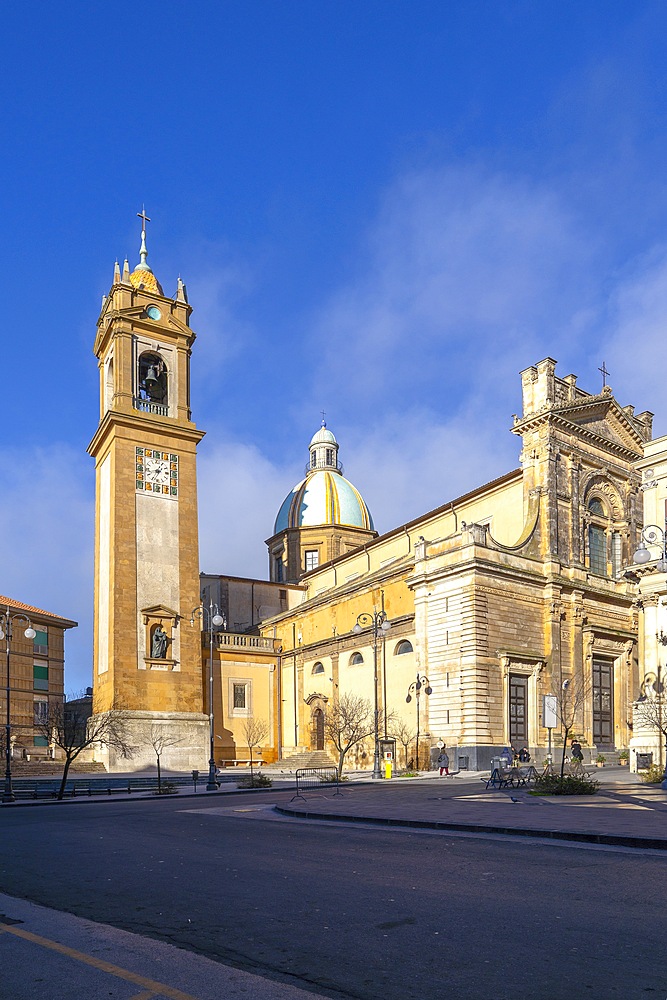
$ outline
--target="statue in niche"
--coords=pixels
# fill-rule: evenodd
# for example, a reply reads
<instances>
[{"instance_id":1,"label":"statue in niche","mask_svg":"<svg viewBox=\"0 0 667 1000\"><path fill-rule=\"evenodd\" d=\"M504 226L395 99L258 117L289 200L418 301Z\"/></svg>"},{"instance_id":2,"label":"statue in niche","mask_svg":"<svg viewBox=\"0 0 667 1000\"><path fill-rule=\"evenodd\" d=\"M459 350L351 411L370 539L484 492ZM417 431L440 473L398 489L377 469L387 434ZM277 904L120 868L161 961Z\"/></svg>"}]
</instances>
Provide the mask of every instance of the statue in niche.
<instances>
[{"instance_id":1,"label":"statue in niche","mask_svg":"<svg viewBox=\"0 0 667 1000\"><path fill-rule=\"evenodd\" d=\"M169 639L161 624L159 624L153 633L151 649L151 658L156 659L161 659L166 658L166 656Z\"/></svg>"}]
</instances>

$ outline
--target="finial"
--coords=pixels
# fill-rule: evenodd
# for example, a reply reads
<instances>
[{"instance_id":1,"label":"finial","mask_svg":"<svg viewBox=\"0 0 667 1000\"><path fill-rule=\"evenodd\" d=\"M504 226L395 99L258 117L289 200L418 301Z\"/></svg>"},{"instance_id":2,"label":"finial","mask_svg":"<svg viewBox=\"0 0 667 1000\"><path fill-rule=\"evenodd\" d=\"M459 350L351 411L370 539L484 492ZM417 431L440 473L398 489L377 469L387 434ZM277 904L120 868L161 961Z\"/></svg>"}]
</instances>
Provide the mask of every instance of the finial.
<instances>
[{"instance_id":1,"label":"finial","mask_svg":"<svg viewBox=\"0 0 667 1000\"><path fill-rule=\"evenodd\" d=\"M127 256L124 261L122 273L122 282L129 282L130 275L129 262Z\"/></svg>"},{"instance_id":2,"label":"finial","mask_svg":"<svg viewBox=\"0 0 667 1000\"><path fill-rule=\"evenodd\" d=\"M114 267L114 274L113 283L116 284L120 282L121 278L120 268L118 260L116 259Z\"/></svg>"},{"instance_id":3,"label":"finial","mask_svg":"<svg viewBox=\"0 0 667 1000\"><path fill-rule=\"evenodd\" d=\"M149 217L146 215L144 206L142 206L142 212L136 214L142 221L141 243L140 250L140 263L137 267L146 270L151 270L147 262L146 228L146 223L151 221Z\"/></svg>"},{"instance_id":4,"label":"finial","mask_svg":"<svg viewBox=\"0 0 667 1000\"><path fill-rule=\"evenodd\" d=\"M325 415L326 415L324 410L321 411L322 417L321 425L323 428L327 426L326 425Z\"/></svg>"},{"instance_id":5,"label":"finial","mask_svg":"<svg viewBox=\"0 0 667 1000\"><path fill-rule=\"evenodd\" d=\"M610 372L606 368L605 362L603 361L602 367L598 368L598 371L600 371L603 377L603 391L606 386L606 379Z\"/></svg>"},{"instance_id":6,"label":"finial","mask_svg":"<svg viewBox=\"0 0 667 1000\"><path fill-rule=\"evenodd\" d=\"M188 302L186 286L179 275L178 277L176 299L183 302L187 303Z\"/></svg>"}]
</instances>

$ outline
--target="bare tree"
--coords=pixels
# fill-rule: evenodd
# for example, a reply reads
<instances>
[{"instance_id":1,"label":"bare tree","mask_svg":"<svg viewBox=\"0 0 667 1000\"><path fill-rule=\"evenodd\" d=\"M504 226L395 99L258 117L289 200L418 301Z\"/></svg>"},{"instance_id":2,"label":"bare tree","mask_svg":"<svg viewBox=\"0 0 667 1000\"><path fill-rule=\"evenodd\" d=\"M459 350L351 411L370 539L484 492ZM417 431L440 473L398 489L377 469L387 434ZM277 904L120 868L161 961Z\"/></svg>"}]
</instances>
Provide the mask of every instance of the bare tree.
<instances>
[{"instance_id":1,"label":"bare tree","mask_svg":"<svg viewBox=\"0 0 667 1000\"><path fill-rule=\"evenodd\" d=\"M327 709L324 726L326 734L335 747L338 753L338 774L340 779L342 773L345 757L351 748L370 736L374 731L374 722L370 701L358 696L347 693L341 696L339 700Z\"/></svg>"},{"instance_id":2,"label":"bare tree","mask_svg":"<svg viewBox=\"0 0 667 1000\"><path fill-rule=\"evenodd\" d=\"M253 781L253 749L258 746L262 745L266 740L268 735L269 729L268 723L264 720L253 718L247 718L244 723L243 730L250 756L251 780L251 786Z\"/></svg>"},{"instance_id":3,"label":"bare tree","mask_svg":"<svg viewBox=\"0 0 667 1000\"><path fill-rule=\"evenodd\" d=\"M396 719L391 729L391 734L402 746L404 750L404 761L406 769L408 764L408 754L410 744L415 740L416 732L408 723L401 719Z\"/></svg>"},{"instance_id":4,"label":"bare tree","mask_svg":"<svg viewBox=\"0 0 667 1000\"><path fill-rule=\"evenodd\" d=\"M129 743L127 727L127 715L124 711L113 708L106 712L91 716L90 711L91 703L89 698L82 697L71 701L50 701L46 712L35 719L35 728L43 737L63 751L65 758L62 779L57 796L58 800L63 798L69 770L73 762L85 749L98 742L104 743L113 748L122 756L126 758L132 757L136 748Z\"/></svg>"},{"instance_id":5,"label":"bare tree","mask_svg":"<svg viewBox=\"0 0 667 1000\"><path fill-rule=\"evenodd\" d=\"M151 747L156 755L158 783L158 793L161 793L162 788L161 781L161 756L165 750L182 742L182 739L174 733L155 723L154 723L143 730L143 735L146 745Z\"/></svg>"},{"instance_id":6,"label":"bare tree","mask_svg":"<svg viewBox=\"0 0 667 1000\"><path fill-rule=\"evenodd\" d=\"M563 736L563 747L560 774L560 780L563 780L568 737L578 723L580 729L583 712L586 701L591 691L591 678L587 675L581 673L571 677L564 679L560 689L555 692L556 706L556 713L561 725Z\"/></svg>"}]
</instances>

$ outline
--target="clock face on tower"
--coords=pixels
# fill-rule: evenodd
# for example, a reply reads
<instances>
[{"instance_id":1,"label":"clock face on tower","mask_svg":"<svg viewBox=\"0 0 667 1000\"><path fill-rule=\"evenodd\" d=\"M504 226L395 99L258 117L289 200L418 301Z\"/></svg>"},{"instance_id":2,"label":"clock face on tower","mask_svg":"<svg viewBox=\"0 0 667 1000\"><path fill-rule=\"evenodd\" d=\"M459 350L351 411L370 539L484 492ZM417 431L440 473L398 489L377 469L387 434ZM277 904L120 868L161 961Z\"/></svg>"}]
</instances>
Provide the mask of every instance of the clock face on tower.
<instances>
[{"instance_id":1,"label":"clock face on tower","mask_svg":"<svg viewBox=\"0 0 667 1000\"><path fill-rule=\"evenodd\" d=\"M144 447L136 447L136 488L137 492L174 498L178 498L178 458L176 454Z\"/></svg>"}]
</instances>

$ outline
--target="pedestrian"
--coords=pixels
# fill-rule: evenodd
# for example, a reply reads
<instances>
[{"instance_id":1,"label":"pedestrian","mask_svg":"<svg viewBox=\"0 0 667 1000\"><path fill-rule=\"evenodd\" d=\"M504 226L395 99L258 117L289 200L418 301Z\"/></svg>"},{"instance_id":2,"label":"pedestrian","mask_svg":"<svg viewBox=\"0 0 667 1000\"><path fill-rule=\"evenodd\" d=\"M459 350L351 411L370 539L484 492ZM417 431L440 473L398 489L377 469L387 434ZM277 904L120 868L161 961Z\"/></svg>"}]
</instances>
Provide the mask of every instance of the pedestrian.
<instances>
[{"instance_id":1,"label":"pedestrian","mask_svg":"<svg viewBox=\"0 0 667 1000\"><path fill-rule=\"evenodd\" d=\"M440 771L440 776L442 776L444 771L446 775L449 775L449 757L446 751L446 745L443 745L440 753L437 759L437 763L439 767Z\"/></svg>"},{"instance_id":2,"label":"pedestrian","mask_svg":"<svg viewBox=\"0 0 667 1000\"><path fill-rule=\"evenodd\" d=\"M513 762L513 756L512 751L509 747L504 747L500 753L500 757L505 763L505 767L510 768Z\"/></svg>"},{"instance_id":3,"label":"pedestrian","mask_svg":"<svg viewBox=\"0 0 667 1000\"><path fill-rule=\"evenodd\" d=\"M581 745L578 739L573 739L571 743L571 756L575 758L581 762L583 761L583 754Z\"/></svg>"},{"instance_id":4,"label":"pedestrian","mask_svg":"<svg viewBox=\"0 0 667 1000\"><path fill-rule=\"evenodd\" d=\"M531 760L531 756L527 748L524 745L519 752L519 763L527 763Z\"/></svg>"}]
</instances>

